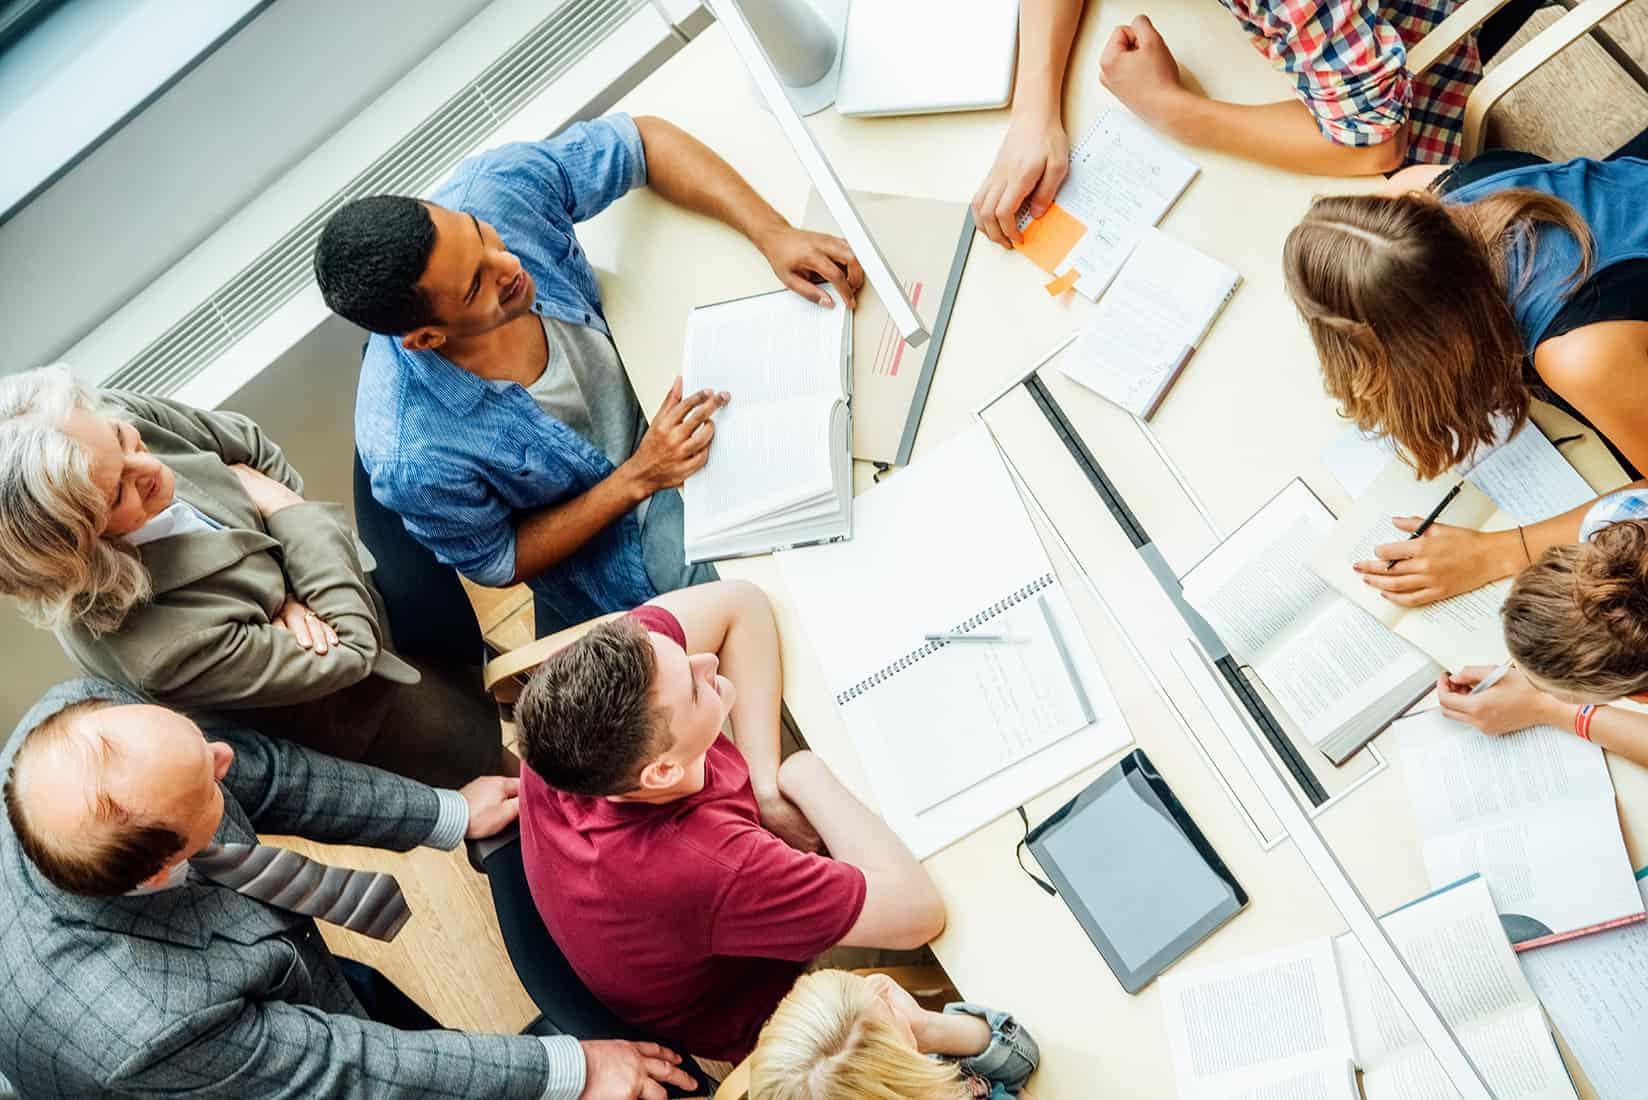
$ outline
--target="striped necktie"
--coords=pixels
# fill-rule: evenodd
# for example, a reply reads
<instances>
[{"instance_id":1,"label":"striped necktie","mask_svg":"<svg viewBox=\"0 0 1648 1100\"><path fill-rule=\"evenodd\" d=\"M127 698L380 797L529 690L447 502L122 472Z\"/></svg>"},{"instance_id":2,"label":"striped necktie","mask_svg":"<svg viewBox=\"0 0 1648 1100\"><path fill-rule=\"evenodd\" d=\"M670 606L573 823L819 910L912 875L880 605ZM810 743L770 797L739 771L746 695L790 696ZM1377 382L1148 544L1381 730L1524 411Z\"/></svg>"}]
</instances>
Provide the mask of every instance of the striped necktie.
<instances>
[{"instance_id":1,"label":"striped necktie","mask_svg":"<svg viewBox=\"0 0 1648 1100\"><path fill-rule=\"evenodd\" d=\"M273 906L326 921L384 941L392 941L411 916L398 881L390 874L332 867L283 848L266 844L211 844L189 860L191 869L206 879Z\"/></svg>"}]
</instances>

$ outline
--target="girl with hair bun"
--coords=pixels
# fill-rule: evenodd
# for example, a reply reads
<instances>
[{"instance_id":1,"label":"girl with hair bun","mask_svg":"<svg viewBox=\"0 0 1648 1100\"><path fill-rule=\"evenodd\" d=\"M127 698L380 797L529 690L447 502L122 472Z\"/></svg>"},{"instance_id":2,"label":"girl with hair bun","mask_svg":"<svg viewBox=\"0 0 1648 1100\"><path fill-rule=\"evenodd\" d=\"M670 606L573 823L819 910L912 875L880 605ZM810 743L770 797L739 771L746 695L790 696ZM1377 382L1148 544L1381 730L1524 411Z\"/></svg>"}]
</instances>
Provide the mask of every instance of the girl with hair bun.
<instances>
[{"instance_id":1,"label":"girl with hair bun","mask_svg":"<svg viewBox=\"0 0 1648 1100\"><path fill-rule=\"evenodd\" d=\"M1501 611L1506 645L1517 668L1480 696L1467 694L1491 669L1475 666L1442 678L1438 693L1443 712L1493 735L1539 723L1564 728L1634 761L1648 766L1648 715L1606 706L1624 697L1648 702L1648 489L1631 488L1603 498L1590 508L1581 527L1581 542L1551 547L1518 576Z\"/></svg>"},{"instance_id":2,"label":"girl with hair bun","mask_svg":"<svg viewBox=\"0 0 1648 1100\"><path fill-rule=\"evenodd\" d=\"M951 1004L942 1013L927 1011L886 975L863 976L840 970L822 970L802 976L762 1030L750 1060L750 1100L1004 1100L1030 1097L1022 1087L1040 1060L1035 1040L1009 1015L967 1004Z\"/></svg>"}]
</instances>

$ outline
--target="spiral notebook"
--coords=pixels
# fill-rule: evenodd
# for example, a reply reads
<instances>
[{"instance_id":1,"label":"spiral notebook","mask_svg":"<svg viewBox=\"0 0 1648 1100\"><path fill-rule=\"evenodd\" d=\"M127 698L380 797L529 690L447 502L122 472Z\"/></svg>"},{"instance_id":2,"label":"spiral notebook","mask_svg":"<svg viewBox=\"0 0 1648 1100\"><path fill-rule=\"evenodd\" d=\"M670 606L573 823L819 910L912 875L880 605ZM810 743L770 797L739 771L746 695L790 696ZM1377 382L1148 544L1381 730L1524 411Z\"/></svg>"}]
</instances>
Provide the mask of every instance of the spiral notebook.
<instances>
[{"instance_id":1,"label":"spiral notebook","mask_svg":"<svg viewBox=\"0 0 1648 1100\"><path fill-rule=\"evenodd\" d=\"M987 430L981 424L899 472L855 500L854 540L780 553L785 581L883 816L917 855L926 857L1132 741L1068 599ZM972 636L969 640L927 640L929 634Z\"/></svg>"}]
</instances>

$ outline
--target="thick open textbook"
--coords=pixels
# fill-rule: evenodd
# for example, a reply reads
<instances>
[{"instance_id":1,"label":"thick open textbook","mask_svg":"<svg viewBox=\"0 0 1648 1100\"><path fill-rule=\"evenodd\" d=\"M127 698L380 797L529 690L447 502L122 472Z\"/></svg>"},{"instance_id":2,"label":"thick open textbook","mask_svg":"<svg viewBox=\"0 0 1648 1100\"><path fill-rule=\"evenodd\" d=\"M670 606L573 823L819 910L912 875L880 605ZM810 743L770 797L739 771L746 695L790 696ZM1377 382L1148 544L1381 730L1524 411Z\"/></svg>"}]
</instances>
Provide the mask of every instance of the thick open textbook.
<instances>
[{"instance_id":1,"label":"thick open textbook","mask_svg":"<svg viewBox=\"0 0 1648 1100\"><path fill-rule=\"evenodd\" d=\"M1180 1097L1190 1100L1355 1100L1357 1087L1338 1072L1348 1056L1360 1067L1365 1100L1445 1100L1458 1094L1353 937L1344 934L1333 941L1319 939L1254 959L1162 977L1161 984ZM1485 885L1474 876L1383 916L1382 925L1498 1100L1574 1100L1575 1094L1540 1007L1502 931Z\"/></svg>"},{"instance_id":2,"label":"thick open textbook","mask_svg":"<svg viewBox=\"0 0 1648 1100\"><path fill-rule=\"evenodd\" d=\"M1433 710L1401 720L1391 733L1415 813L1427 872L1434 886L1477 872L1485 881L1512 942L1522 950L1645 917L1622 836L1611 779L1601 749L1564 731L1541 726L1497 737L1486 736Z\"/></svg>"},{"instance_id":3,"label":"thick open textbook","mask_svg":"<svg viewBox=\"0 0 1648 1100\"><path fill-rule=\"evenodd\" d=\"M1311 553L1333 528L1333 515L1297 478L1183 577L1184 597L1255 674L1309 741L1337 764L1343 762L1434 685L1439 669L1426 655L1389 631L1371 615L1328 586L1307 564Z\"/></svg>"},{"instance_id":4,"label":"thick open textbook","mask_svg":"<svg viewBox=\"0 0 1648 1100\"><path fill-rule=\"evenodd\" d=\"M828 286L836 308L825 309L785 290L698 307L689 313L683 370L683 393L706 389L730 392L731 401L717 415L709 459L683 486L686 559L694 563L849 537L851 528L851 313Z\"/></svg>"},{"instance_id":5,"label":"thick open textbook","mask_svg":"<svg viewBox=\"0 0 1648 1100\"><path fill-rule=\"evenodd\" d=\"M1458 484L1460 489L1435 522L1476 531L1501 530L1516 527L1515 521L1481 490L1450 473L1434 481L1420 481L1404 463L1394 460L1343 516L1311 556L1310 565L1323 579L1387 626L1450 669L1499 662L1506 654L1498 614L1511 585L1507 579L1421 607L1405 608L1386 599L1353 569L1354 562L1376 559L1375 546L1407 540L1410 536L1393 525L1393 517L1427 515Z\"/></svg>"}]
</instances>

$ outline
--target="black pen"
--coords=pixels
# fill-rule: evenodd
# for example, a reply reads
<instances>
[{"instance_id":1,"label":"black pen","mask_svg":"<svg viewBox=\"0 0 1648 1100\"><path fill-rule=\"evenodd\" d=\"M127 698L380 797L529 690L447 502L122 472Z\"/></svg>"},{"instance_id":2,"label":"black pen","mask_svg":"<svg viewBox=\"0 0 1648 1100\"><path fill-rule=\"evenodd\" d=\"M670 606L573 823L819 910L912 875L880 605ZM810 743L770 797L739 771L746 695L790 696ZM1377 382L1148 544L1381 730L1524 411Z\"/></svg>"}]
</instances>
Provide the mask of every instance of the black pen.
<instances>
[{"instance_id":1,"label":"black pen","mask_svg":"<svg viewBox=\"0 0 1648 1100\"><path fill-rule=\"evenodd\" d=\"M1465 482L1461 481L1456 484L1420 523L1414 531L1409 536L1410 540L1419 538L1433 525L1440 515L1462 489ZM1395 560L1387 560L1387 571L1393 569L1398 562Z\"/></svg>"}]
</instances>

